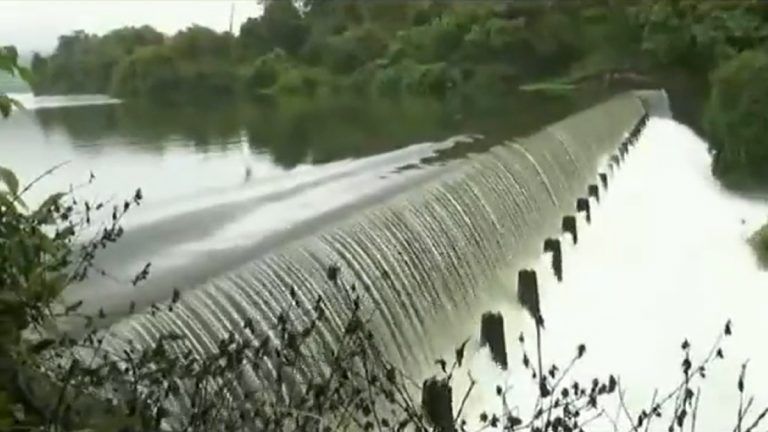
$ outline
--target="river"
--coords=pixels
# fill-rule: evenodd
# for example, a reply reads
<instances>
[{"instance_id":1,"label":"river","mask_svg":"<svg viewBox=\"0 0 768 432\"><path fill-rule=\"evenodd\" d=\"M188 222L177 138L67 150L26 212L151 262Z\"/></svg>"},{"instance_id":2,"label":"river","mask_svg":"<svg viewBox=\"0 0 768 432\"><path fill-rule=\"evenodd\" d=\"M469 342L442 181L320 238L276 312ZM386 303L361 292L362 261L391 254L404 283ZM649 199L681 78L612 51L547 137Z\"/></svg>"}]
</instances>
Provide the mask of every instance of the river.
<instances>
[{"instance_id":1,"label":"river","mask_svg":"<svg viewBox=\"0 0 768 432\"><path fill-rule=\"evenodd\" d=\"M0 165L9 166L27 180L57 163L69 162L36 188L33 202L64 184L81 184L93 173L96 181L77 192L101 200L119 200L141 187L147 201L126 218L126 237L99 261L112 275L73 288L67 295L84 298L117 314L125 314L127 301L138 299L143 305L168 298L172 289L186 290L243 266L287 244L448 175L465 160L475 160L493 144L526 134L574 110L577 104L551 103L538 110L525 109L530 102L469 107L423 101L361 105L346 101L282 102L250 107L169 110L122 104L101 97L24 98L29 109L0 124ZM574 372L577 377L620 375L630 408L644 406L655 388L666 389L679 379L680 343L688 337L697 356L706 351L730 318L736 333L726 343L726 359L713 369L704 387L700 430L722 430L733 424L737 400L736 381L742 360L750 359L748 382L759 396L756 407L768 400L759 385L768 379L768 350L762 347L763 332L767 327L768 273L760 270L745 239L767 219L768 200L738 196L722 189L711 175L706 143L685 127L669 119L653 118L625 164L612 176L599 204L594 203L592 224L579 220L579 245L564 237L564 282L558 283L551 274L547 255L500 270L495 287L480 287L495 294L483 306L501 311L505 316L511 368L506 374L497 369L477 345L478 317L463 320L443 336L459 342L470 336L470 368L480 384L470 403L471 412L493 408L495 384L507 384L514 400L529 400L532 390L517 365L521 354L513 342L521 330L532 340L533 327L514 299L516 271L526 265L539 271L546 323L544 351L548 361L567 362L580 342L587 345L587 357ZM455 235L467 252L501 224L494 213L480 224L482 210L458 207L462 215L477 211L477 221L463 220L474 232ZM568 177L552 167L545 177L531 158L555 203L557 187L569 188ZM451 186L425 216L440 219L461 187ZM149 260L154 264L149 282L134 288L125 282ZM393 308L394 326L418 325L419 313ZM482 190L467 185L466 193L484 195L502 189L491 183ZM395 235L384 240L380 251L400 247ZM425 364L439 352L426 350L417 357ZM538 208L545 205L526 194L520 201ZM477 262L489 259L479 247ZM349 259L390 259L361 255ZM222 303L211 295L206 304ZM425 230L439 230L424 221ZM418 269L420 278L431 271ZM215 280L207 291L216 291Z\"/></svg>"},{"instance_id":2,"label":"river","mask_svg":"<svg viewBox=\"0 0 768 432\"><path fill-rule=\"evenodd\" d=\"M136 301L140 307L168 298L174 288L183 290L251 260L263 253L328 223L428 178L455 158L487 149L489 144L510 136L521 135L567 114L582 103L558 98L541 104L537 110L516 109L504 100L485 102L467 100L450 103L419 99L381 100L364 103L348 98L279 99L250 104L221 103L202 107L167 107L144 104L124 104L104 96L44 96L14 95L27 107L0 124L0 165L12 168L23 181L29 181L51 167L65 164L34 187L25 198L34 204L49 194L74 186L78 196L109 204L120 204L140 187L145 198L142 207L132 209L123 221L127 232L121 242L98 255L99 267L109 272L107 278L95 274L89 281L68 291L72 298L85 297L92 308L102 307L118 316L126 312L129 301ZM152 278L137 288L128 282L148 262L152 262ZM533 97L522 96L516 106L526 107Z\"/></svg>"}]
</instances>

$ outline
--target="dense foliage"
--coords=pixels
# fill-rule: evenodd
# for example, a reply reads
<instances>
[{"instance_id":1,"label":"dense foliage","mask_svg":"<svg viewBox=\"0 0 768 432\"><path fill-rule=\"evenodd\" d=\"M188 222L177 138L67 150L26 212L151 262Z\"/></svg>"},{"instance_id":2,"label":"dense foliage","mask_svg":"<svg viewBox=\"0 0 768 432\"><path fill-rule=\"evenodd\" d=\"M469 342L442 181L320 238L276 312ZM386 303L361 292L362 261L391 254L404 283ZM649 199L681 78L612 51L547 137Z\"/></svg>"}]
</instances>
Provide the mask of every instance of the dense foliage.
<instances>
[{"instance_id":1,"label":"dense foliage","mask_svg":"<svg viewBox=\"0 0 768 432\"><path fill-rule=\"evenodd\" d=\"M755 124L743 101L741 110L719 119L724 92L739 92L746 87L725 76L760 74L756 53L733 61L742 51L765 51L768 38L768 13L755 2L643 1L545 3L426 0L402 2L372 2L337 0L262 0L263 14L244 22L236 36L195 26L168 37L148 27L119 29L101 36L78 32L61 37L55 52L50 57L34 56L31 66L36 76L32 86L37 93L109 93L125 99L140 99L174 103L229 97L262 98L266 95L336 96L339 92L393 96L404 94L436 96L503 94L515 89L561 93L589 83L623 83L624 87L662 86L670 90L679 117L701 130L702 109L708 93L710 74L713 89L706 121L718 159L715 172L727 177L754 177L758 167L766 163L765 141L750 140L745 131L731 129L738 124Z\"/></svg>"},{"instance_id":2,"label":"dense foliage","mask_svg":"<svg viewBox=\"0 0 768 432\"><path fill-rule=\"evenodd\" d=\"M106 93L109 89L112 78L120 62L130 57L141 48L161 44L164 39L163 35L149 26L145 26L138 28L129 27L112 31L102 36L91 35L83 31L77 31L69 35L60 36L56 50L51 56L46 57L36 54L32 57L31 67L34 74L33 89L38 93Z\"/></svg>"},{"instance_id":3,"label":"dense foliage","mask_svg":"<svg viewBox=\"0 0 768 432\"><path fill-rule=\"evenodd\" d=\"M244 90L248 94L288 91L313 92L321 88L332 92L346 87L378 93L409 92L441 94L469 88L487 90L490 84L514 89L521 84L550 79L578 81L612 72L658 75L663 71L682 70L705 79L712 68L742 51L763 46L768 36L765 12L748 1L733 5L690 1L662 2L649 1L597 3L566 2L556 6L531 2L463 2L428 0L404 2L368 2L333 0L299 2L263 0L263 15L244 22L236 36L195 26L168 37L148 27L119 29L101 36L77 32L60 38L57 50L49 57L35 56L32 66L36 76L35 90L40 93L75 92L112 92L125 97L165 97L171 93L182 99L199 95L200 88L218 91Z\"/></svg>"},{"instance_id":4,"label":"dense foliage","mask_svg":"<svg viewBox=\"0 0 768 432\"><path fill-rule=\"evenodd\" d=\"M35 57L33 67L36 74L35 91L40 93L109 92L122 97L192 99L203 93L218 94L241 90L244 94L337 92L342 89L384 94L409 93L439 95L461 91L511 89L525 82L565 74L597 50L608 40L638 39L632 36L606 38L605 32L640 33L639 25L624 26L633 16L621 7L555 8L494 2L457 2L428 0L407 2L352 2L331 0L294 3L289 1L264 1L264 14L243 23L237 36L194 27L172 36L162 36L148 27L119 29L100 37L79 32L61 38L54 54L47 58Z\"/></svg>"},{"instance_id":5,"label":"dense foliage","mask_svg":"<svg viewBox=\"0 0 768 432\"><path fill-rule=\"evenodd\" d=\"M715 154L714 171L728 182L747 187L749 182L760 181L768 184L768 136L765 129L768 122L768 49L745 51L719 67L712 75L712 93L706 109L705 127Z\"/></svg>"},{"instance_id":6,"label":"dense foliage","mask_svg":"<svg viewBox=\"0 0 768 432\"><path fill-rule=\"evenodd\" d=\"M0 46L0 83L3 82L15 83L9 87L10 91L18 89L18 84L14 84L19 81L26 82L31 78L31 74L28 69L19 64L19 57L16 48L12 46ZM6 94L7 90L0 87L0 117L5 118L9 116L14 107L20 107L20 103Z\"/></svg>"}]
</instances>

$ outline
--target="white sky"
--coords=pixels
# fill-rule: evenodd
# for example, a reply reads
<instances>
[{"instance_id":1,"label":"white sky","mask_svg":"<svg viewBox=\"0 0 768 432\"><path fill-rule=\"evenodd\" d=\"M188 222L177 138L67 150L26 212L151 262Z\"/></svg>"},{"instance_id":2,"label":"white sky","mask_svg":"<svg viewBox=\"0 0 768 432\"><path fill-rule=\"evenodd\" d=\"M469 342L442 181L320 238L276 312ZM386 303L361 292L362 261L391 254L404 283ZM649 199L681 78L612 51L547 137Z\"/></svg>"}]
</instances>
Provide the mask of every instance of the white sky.
<instances>
[{"instance_id":1,"label":"white sky","mask_svg":"<svg viewBox=\"0 0 768 432\"><path fill-rule=\"evenodd\" d=\"M58 36L81 29L91 33L102 34L110 30L123 26L148 24L165 33L173 33L194 24L202 25L222 31L229 27L230 5L235 3L234 26L235 33L241 22L249 17L259 15L261 8L256 0L82 0L78 1L66 0L0 0L0 45L16 45L21 52L38 51L49 52L55 47Z\"/></svg>"}]
</instances>

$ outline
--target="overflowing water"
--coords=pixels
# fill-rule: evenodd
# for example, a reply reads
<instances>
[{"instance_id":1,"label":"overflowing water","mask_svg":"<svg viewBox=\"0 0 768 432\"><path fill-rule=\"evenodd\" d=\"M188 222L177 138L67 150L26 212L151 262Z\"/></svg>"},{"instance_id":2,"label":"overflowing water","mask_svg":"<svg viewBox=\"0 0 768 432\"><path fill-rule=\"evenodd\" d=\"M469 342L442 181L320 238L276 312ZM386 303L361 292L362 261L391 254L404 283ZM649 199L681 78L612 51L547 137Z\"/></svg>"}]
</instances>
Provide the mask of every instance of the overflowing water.
<instances>
[{"instance_id":1,"label":"overflowing water","mask_svg":"<svg viewBox=\"0 0 768 432\"><path fill-rule=\"evenodd\" d=\"M710 431L733 430L739 401L737 382L742 363L748 361L746 393L756 395L751 415L756 416L768 402L762 383L768 382L768 351L763 347L764 331L768 326L765 306L768 301L768 272L761 271L746 240L768 217L768 200L737 196L721 188L710 172L711 159L705 143L686 127L668 119L653 119L597 206L593 206L593 222L590 226L580 221L579 245L564 241L564 282L558 283L548 270L548 257L531 264L539 271L543 310L547 325L543 339L545 361L565 365L574 355L577 345L586 343L588 353L571 376L586 381L616 373L626 391L626 403L635 415L649 406L655 389L664 395L681 380L682 342L686 338L691 342L694 362L703 358L721 333L728 318L733 321L734 335L724 341L725 359L717 361L708 369L708 378L702 381L697 430ZM501 409L493 388L498 384L509 389L508 397L526 413L537 391L520 364L522 354L515 338L523 331L531 341L535 335L534 326L511 298L494 306L505 315L511 368L506 374L493 365L484 349L475 357L470 368L478 383L470 412L474 420L480 411ZM621 412L612 409L608 414L621 420L620 430L632 430ZM478 322L459 336L478 338ZM462 374L457 387L463 390L467 384ZM667 428L669 419L656 425ZM609 422L603 428L613 430Z\"/></svg>"},{"instance_id":2,"label":"overflowing water","mask_svg":"<svg viewBox=\"0 0 768 432\"><path fill-rule=\"evenodd\" d=\"M504 274L529 263L539 255L544 237L559 234L562 215L575 213L577 198L586 196L588 184L598 184L598 167L608 167L607 160L646 114L646 105L654 100L626 94L554 124L531 137L494 146L491 150L445 168L439 176L362 212L350 212L326 228L187 291L172 311L131 317L113 326L108 344L127 339L141 346L153 346L162 333L179 332L189 337L198 356L214 353L219 340L231 333L240 333L245 320L253 320L261 333L276 328L278 316L293 303L289 293L294 286L302 304L308 311L318 296L323 298L332 317L321 331L333 338L340 330L331 323L340 323L345 295L325 278L328 265L339 265L344 279L356 285L362 294L363 306L375 312L372 324L392 359L417 375L428 369L436 355L455 342L455 335L444 328L461 328L487 306L514 293Z\"/></svg>"}]
</instances>

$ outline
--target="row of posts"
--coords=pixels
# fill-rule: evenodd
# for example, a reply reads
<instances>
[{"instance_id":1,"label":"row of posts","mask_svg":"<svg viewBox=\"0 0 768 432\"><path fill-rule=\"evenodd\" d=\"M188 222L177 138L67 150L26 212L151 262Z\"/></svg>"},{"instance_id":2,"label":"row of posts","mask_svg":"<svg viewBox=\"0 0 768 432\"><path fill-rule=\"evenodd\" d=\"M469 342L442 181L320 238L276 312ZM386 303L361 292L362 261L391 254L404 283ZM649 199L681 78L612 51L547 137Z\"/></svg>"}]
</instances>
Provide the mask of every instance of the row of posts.
<instances>
[{"instance_id":1,"label":"row of posts","mask_svg":"<svg viewBox=\"0 0 768 432\"><path fill-rule=\"evenodd\" d=\"M438 432L456 432L452 401L452 388L448 378L432 377L423 382L422 393L422 406L427 417ZM481 316L480 346L488 346L492 359L502 370L507 370L508 360L505 340L503 315L499 312L488 311ZM536 322L537 333L545 327L540 304L536 270L524 269L518 272L517 284L518 301ZM631 147L635 146L640 135L650 119L646 112L638 121L619 146L618 152L611 156L609 165L612 172L623 163ZM543 244L543 252L551 254L553 273L559 282L563 281L562 247L560 238L546 238ZM576 211L585 213L587 223L591 223L591 211L590 198L600 203L600 189L596 183L587 186L587 196L578 198L576 202ZM575 215L567 215L562 218L561 232L571 234L574 244L578 244L577 219ZM604 190L608 189L608 174L600 171L598 178Z\"/></svg>"}]
</instances>

